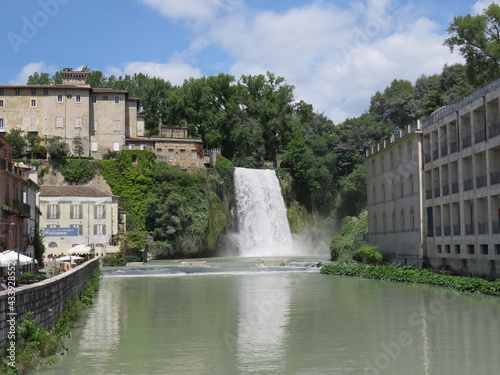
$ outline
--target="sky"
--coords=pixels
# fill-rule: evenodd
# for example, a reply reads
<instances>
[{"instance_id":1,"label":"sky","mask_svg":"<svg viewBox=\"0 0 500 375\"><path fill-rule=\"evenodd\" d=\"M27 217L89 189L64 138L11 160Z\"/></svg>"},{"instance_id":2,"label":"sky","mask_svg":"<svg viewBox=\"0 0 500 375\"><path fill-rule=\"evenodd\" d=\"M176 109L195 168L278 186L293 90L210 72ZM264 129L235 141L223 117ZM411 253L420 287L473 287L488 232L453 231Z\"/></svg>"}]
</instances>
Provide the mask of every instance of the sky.
<instances>
[{"instance_id":1,"label":"sky","mask_svg":"<svg viewBox=\"0 0 500 375\"><path fill-rule=\"evenodd\" d=\"M464 62L458 52L451 53L443 44L448 28L454 17L480 13L492 0L467 1L405 0L122 0L1 0L0 5L0 84L25 84L29 75L35 72L53 73L67 67L78 69L84 66L118 76L140 72L165 79L176 85L181 85L185 79L226 73L235 76L264 74L268 71L285 78L286 82L295 87L295 101L304 100L336 123L359 116L368 110L371 96L378 90L382 91L395 79L407 79L414 83L419 76L440 73L444 65Z\"/></svg>"}]
</instances>

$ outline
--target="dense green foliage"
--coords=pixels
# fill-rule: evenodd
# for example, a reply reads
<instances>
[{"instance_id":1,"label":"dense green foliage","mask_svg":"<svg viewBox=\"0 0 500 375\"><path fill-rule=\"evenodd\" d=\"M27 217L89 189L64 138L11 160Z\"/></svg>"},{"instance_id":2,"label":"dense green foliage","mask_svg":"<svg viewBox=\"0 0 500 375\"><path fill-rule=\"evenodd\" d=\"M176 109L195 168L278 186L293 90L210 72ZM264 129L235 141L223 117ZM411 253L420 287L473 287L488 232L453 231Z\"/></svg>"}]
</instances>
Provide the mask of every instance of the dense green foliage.
<instances>
[{"instance_id":1,"label":"dense green foliage","mask_svg":"<svg viewBox=\"0 0 500 375\"><path fill-rule=\"evenodd\" d=\"M500 296L500 281L490 282L481 278L476 278L448 275L427 270L419 270L412 266L397 267L393 266L370 266L359 264L329 264L322 267L321 274L348 276L408 283L425 284L436 286L452 288L462 292L477 293Z\"/></svg>"},{"instance_id":2,"label":"dense green foliage","mask_svg":"<svg viewBox=\"0 0 500 375\"><path fill-rule=\"evenodd\" d=\"M353 259L366 264L375 264L383 262L383 256L378 250L378 246L362 246L353 254Z\"/></svg>"},{"instance_id":3,"label":"dense green foliage","mask_svg":"<svg viewBox=\"0 0 500 375\"><path fill-rule=\"evenodd\" d=\"M359 244L358 241L359 237L368 232L368 222L367 213L365 212L356 217L347 216L342 221L340 234L332 238L330 245L331 260L341 262L351 260L356 252L359 248Z\"/></svg>"},{"instance_id":4,"label":"dense green foliage","mask_svg":"<svg viewBox=\"0 0 500 375\"><path fill-rule=\"evenodd\" d=\"M73 183L79 183L84 184L91 180L95 175L97 171L98 165L95 161L87 159L83 159L61 158L55 165L59 171L64 177L66 182Z\"/></svg>"},{"instance_id":5,"label":"dense green foliage","mask_svg":"<svg viewBox=\"0 0 500 375\"><path fill-rule=\"evenodd\" d=\"M145 205L146 199L152 189L154 183L153 174L153 170L155 163L155 157L154 153L148 151L134 150L123 150L118 153L112 153L108 159L104 159L100 161L100 172L112 189L113 194L119 195L121 199L121 203L127 214L127 228L130 230L138 230L142 231L146 230L145 211Z\"/></svg>"}]
</instances>

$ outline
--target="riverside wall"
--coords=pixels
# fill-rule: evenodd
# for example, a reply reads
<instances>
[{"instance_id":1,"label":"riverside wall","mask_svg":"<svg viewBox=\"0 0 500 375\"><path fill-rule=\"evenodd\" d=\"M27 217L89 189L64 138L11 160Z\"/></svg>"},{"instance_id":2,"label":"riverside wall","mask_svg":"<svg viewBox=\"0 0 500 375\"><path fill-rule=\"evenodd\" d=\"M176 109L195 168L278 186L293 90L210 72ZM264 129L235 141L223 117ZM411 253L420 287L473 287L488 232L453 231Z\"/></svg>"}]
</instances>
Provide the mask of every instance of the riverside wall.
<instances>
[{"instance_id":1,"label":"riverside wall","mask_svg":"<svg viewBox=\"0 0 500 375\"><path fill-rule=\"evenodd\" d=\"M48 330L54 326L63 314L67 301L76 296L80 296L85 289L89 281L93 276L95 271L99 269L99 258L94 258L71 270L51 278L32 284L21 286L14 289L14 293L10 293L14 298L9 300L9 290L0 292L0 356L3 356L4 349L8 341L8 333L11 326L9 320L14 316L17 323L20 322L27 311L33 311L35 315L37 323ZM16 315L9 315L12 311L12 307Z\"/></svg>"}]
</instances>

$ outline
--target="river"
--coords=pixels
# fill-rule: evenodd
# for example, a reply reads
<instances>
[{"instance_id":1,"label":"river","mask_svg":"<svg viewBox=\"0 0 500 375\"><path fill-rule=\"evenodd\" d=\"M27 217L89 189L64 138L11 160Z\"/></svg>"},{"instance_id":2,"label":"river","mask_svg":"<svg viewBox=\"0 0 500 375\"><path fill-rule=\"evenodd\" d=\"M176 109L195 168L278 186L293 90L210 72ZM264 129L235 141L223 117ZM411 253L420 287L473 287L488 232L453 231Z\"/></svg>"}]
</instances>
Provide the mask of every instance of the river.
<instances>
[{"instance_id":1,"label":"river","mask_svg":"<svg viewBox=\"0 0 500 375\"><path fill-rule=\"evenodd\" d=\"M308 262L296 262L284 267L263 267L259 258L217 258L207 260L207 267L186 267L177 262L154 262L135 269L104 269L99 295L85 314L68 345L68 353L62 360L40 372L45 375L116 374L191 374L237 375L242 374L299 374L303 375L392 374L396 375L493 374L500 368L500 299L459 293L451 290L423 286L322 275L317 268L307 268Z\"/></svg>"}]
</instances>

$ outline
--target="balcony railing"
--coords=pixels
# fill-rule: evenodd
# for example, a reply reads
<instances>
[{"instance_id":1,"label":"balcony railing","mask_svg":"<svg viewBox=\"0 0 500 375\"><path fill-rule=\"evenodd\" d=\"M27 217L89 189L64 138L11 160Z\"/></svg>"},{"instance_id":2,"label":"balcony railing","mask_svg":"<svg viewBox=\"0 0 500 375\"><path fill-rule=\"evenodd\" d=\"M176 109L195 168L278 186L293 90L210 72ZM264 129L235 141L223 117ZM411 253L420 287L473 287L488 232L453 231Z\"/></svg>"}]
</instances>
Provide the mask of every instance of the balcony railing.
<instances>
[{"instance_id":1,"label":"balcony railing","mask_svg":"<svg viewBox=\"0 0 500 375\"><path fill-rule=\"evenodd\" d=\"M426 192L426 199L432 199L432 189L427 189Z\"/></svg>"},{"instance_id":2,"label":"balcony railing","mask_svg":"<svg viewBox=\"0 0 500 375\"><path fill-rule=\"evenodd\" d=\"M450 145L450 153L454 153L458 151L458 143L456 142L451 142Z\"/></svg>"},{"instance_id":3,"label":"balcony railing","mask_svg":"<svg viewBox=\"0 0 500 375\"><path fill-rule=\"evenodd\" d=\"M442 227L440 226L436 226L435 229L435 235L437 236L441 236L442 234Z\"/></svg>"},{"instance_id":4,"label":"balcony railing","mask_svg":"<svg viewBox=\"0 0 500 375\"><path fill-rule=\"evenodd\" d=\"M472 141L471 136L467 136L462 138L462 148L466 148L471 146L472 145Z\"/></svg>"},{"instance_id":5,"label":"balcony railing","mask_svg":"<svg viewBox=\"0 0 500 375\"><path fill-rule=\"evenodd\" d=\"M492 231L495 235L496 234L500 233L500 221L492 221Z\"/></svg>"},{"instance_id":6,"label":"balcony railing","mask_svg":"<svg viewBox=\"0 0 500 375\"><path fill-rule=\"evenodd\" d=\"M452 188L452 193L455 194L453 193L458 193L459 191L459 184L460 183L456 182L451 184Z\"/></svg>"},{"instance_id":7,"label":"balcony railing","mask_svg":"<svg viewBox=\"0 0 500 375\"><path fill-rule=\"evenodd\" d=\"M12 162L6 159L0 159L0 169L7 171L16 175L20 177L23 177L23 169L22 169L18 167Z\"/></svg>"},{"instance_id":8,"label":"balcony railing","mask_svg":"<svg viewBox=\"0 0 500 375\"><path fill-rule=\"evenodd\" d=\"M427 163L431 161L431 157L430 153L426 153L424 156L424 163Z\"/></svg>"},{"instance_id":9,"label":"balcony railing","mask_svg":"<svg viewBox=\"0 0 500 375\"><path fill-rule=\"evenodd\" d=\"M439 158L439 150L437 149L433 151L433 160L435 160Z\"/></svg>"},{"instance_id":10,"label":"balcony railing","mask_svg":"<svg viewBox=\"0 0 500 375\"><path fill-rule=\"evenodd\" d=\"M461 234L460 225L453 225L453 235L459 235Z\"/></svg>"},{"instance_id":11,"label":"balcony railing","mask_svg":"<svg viewBox=\"0 0 500 375\"><path fill-rule=\"evenodd\" d=\"M5 198L4 203L2 207L5 211L18 215L23 216L30 217L31 211L31 205L27 204L15 199Z\"/></svg>"},{"instance_id":12,"label":"balcony railing","mask_svg":"<svg viewBox=\"0 0 500 375\"><path fill-rule=\"evenodd\" d=\"M483 223L479 222L481 223L478 223L478 233L481 234L488 234L489 232L489 227L487 222Z\"/></svg>"},{"instance_id":13,"label":"balcony railing","mask_svg":"<svg viewBox=\"0 0 500 375\"><path fill-rule=\"evenodd\" d=\"M486 139L486 135L485 130L482 130L475 132L475 143L478 143L484 141Z\"/></svg>"},{"instance_id":14,"label":"balcony railing","mask_svg":"<svg viewBox=\"0 0 500 375\"><path fill-rule=\"evenodd\" d=\"M434 190L434 197L439 197L440 195L440 187L436 187Z\"/></svg>"},{"instance_id":15,"label":"balcony railing","mask_svg":"<svg viewBox=\"0 0 500 375\"><path fill-rule=\"evenodd\" d=\"M496 136L500 134L500 125L496 124L495 125L489 126L489 138Z\"/></svg>"},{"instance_id":16,"label":"balcony railing","mask_svg":"<svg viewBox=\"0 0 500 375\"><path fill-rule=\"evenodd\" d=\"M473 179L471 178L469 179L464 179L464 191L472 190L473 188Z\"/></svg>"},{"instance_id":17,"label":"balcony railing","mask_svg":"<svg viewBox=\"0 0 500 375\"><path fill-rule=\"evenodd\" d=\"M447 155L448 155L448 150L447 146L442 146L441 149L441 157L443 157Z\"/></svg>"},{"instance_id":18,"label":"balcony railing","mask_svg":"<svg viewBox=\"0 0 500 375\"><path fill-rule=\"evenodd\" d=\"M477 176L476 179L476 187L478 188L483 187L487 185L487 176L485 175L481 175L483 176Z\"/></svg>"},{"instance_id":19,"label":"balcony railing","mask_svg":"<svg viewBox=\"0 0 500 375\"><path fill-rule=\"evenodd\" d=\"M444 236L450 236L451 234L451 229L450 225L444 225L443 230L444 228Z\"/></svg>"},{"instance_id":20,"label":"balcony railing","mask_svg":"<svg viewBox=\"0 0 500 375\"><path fill-rule=\"evenodd\" d=\"M500 183L500 172L494 172L490 173L490 181L492 185Z\"/></svg>"},{"instance_id":21,"label":"balcony railing","mask_svg":"<svg viewBox=\"0 0 500 375\"><path fill-rule=\"evenodd\" d=\"M445 196L449 195L449 185L447 184L445 185L443 185L442 188L442 192L443 196Z\"/></svg>"},{"instance_id":22,"label":"balcony railing","mask_svg":"<svg viewBox=\"0 0 500 375\"><path fill-rule=\"evenodd\" d=\"M473 235L474 233L474 224L466 224L465 227L466 235Z\"/></svg>"}]
</instances>

